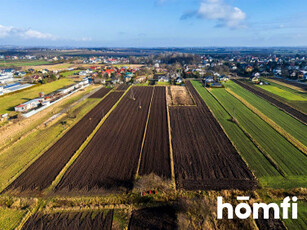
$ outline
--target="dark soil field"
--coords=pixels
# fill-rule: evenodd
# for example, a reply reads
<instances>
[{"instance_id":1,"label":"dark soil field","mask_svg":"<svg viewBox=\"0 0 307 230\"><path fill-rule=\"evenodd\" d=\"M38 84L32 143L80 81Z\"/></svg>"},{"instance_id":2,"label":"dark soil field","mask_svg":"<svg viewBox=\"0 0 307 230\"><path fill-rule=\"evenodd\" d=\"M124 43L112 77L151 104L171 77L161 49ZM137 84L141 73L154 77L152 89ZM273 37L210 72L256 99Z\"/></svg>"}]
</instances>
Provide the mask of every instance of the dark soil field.
<instances>
[{"instance_id":1,"label":"dark soil field","mask_svg":"<svg viewBox=\"0 0 307 230\"><path fill-rule=\"evenodd\" d=\"M72 192L85 193L89 192L99 194L105 190L123 190L132 189L133 181L137 169L138 161L148 112L153 91L153 87L132 87L97 132L93 138L83 151L79 157L68 170L56 188L56 190L67 190Z\"/></svg>"},{"instance_id":2,"label":"dark soil field","mask_svg":"<svg viewBox=\"0 0 307 230\"><path fill-rule=\"evenodd\" d=\"M100 121L118 100L123 94L123 92L112 92L88 113L75 125L66 133L52 146L20 175L12 184L7 187L4 191L13 190L17 190L21 192L28 190L34 190L41 191L51 185L52 182L61 170L86 139L92 132Z\"/></svg>"},{"instance_id":3,"label":"dark soil field","mask_svg":"<svg viewBox=\"0 0 307 230\"><path fill-rule=\"evenodd\" d=\"M78 230L76 229L89 230L97 229L106 230L111 230L112 228L113 214L113 210L110 210L104 217L104 213L102 211L80 212L65 212L48 214L44 214L39 212L30 217L27 222L23 225L22 230L66 230Z\"/></svg>"},{"instance_id":4,"label":"dark soil field","mask_svg":"<svg viewBox=\"0 0 307 230\"><path fill-rule=\"evenodd\" d=\"M90 98L102 98L112 89L110 88L102 88L89 97Z\"/></svg>"},{"instance_id":5,"label":"dark soil field","mask_svg":"<svg viewBox=\"0 0 307 230\"><path fill-rule=\"evenodd\" d=\"M198 107L170 107L170 114L172 134L172 142L174 158L175 174L177 186L188 190L211 189L215 190L226 189L252 189L256 187L256 180L247 166L237 152L208 108L190 82L187 82L186 86L191 93Z\"/></svg>"},{"instance_id":6,"label":"dark soil field","mask_svg":"<svg viewBox=\"0 0 307 230\"><path fill-rule=\"evenodd\" d=\"M273 230L271 229L278 230L286 230L286 228L281 221L282 220L276 219L274 219L274 215L273 214L272 209L270 209L269 218L270 219L264 219L263 216L263 211L264 210L260 209L259 214L259 219L256 219L255 221L257 225L260 230Z\"/></svg>"},{"instance_id":7,"label":"dark soil field","mask_svg":"<svg viewBox=\"0 0 307 230\"><path fill-rule=\"evenodd\" d=\"M234 82L253 93L265 99L272 104L288 113L297 119L303 122L303 123L307 123L307 115L284 103L270 96L266 91L259 88L255 86L245 83L244 83L241 81L233 79Z\"/></svg>"},{"instance_id":8,"label":"dark soil field","mask_svg":"<svg viewBox=\"0 0 307 230\"><path fill-rule=\"evenodd\" d=\"M139 175L145 175L153 173L160 177L165 178L171 178L170 163L169 139L168 132L168 128L166 106L166 91L165 87L155 87L154 90L153 100L152 100L148 126L142 153Z\"/></svg>"},{"instance_id":9,"label":"dark soil field","mask_svg":"<svg viewBox=\"0 0 307 230\"><path fill-rule=\"evenodd\" d=\"M168 230L178 229L177 222L176 212L174 208L169 206L163 206L165 207L160 207L148 208L137 210L132 212L132 215L129 224L129 230L142 230L146 229L151 230L157 230L161 229Z\"/></svg>"},{"instance_id":10,"label":"dark soil field","mask_svg":"<svg viewBox=\"0 0 307 230\"><path fill-rule=\"evenodd\" d=\"M122 84L118 86L116 90L127 90L129 87L130 86L126 84Z\"/></svg>"}]
</instances>

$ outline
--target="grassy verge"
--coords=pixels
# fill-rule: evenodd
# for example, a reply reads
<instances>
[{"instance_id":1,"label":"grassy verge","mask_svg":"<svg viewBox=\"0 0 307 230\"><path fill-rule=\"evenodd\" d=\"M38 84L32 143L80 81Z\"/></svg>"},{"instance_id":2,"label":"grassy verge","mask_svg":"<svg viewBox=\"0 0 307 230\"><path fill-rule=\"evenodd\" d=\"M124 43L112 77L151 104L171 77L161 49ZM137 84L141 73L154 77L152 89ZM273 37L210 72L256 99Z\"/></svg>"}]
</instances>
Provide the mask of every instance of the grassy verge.
<instances>
[{"instance_id":1,"label":"grassy verge","mask_svg":"<svg viewBox=\"0 0 307 230\"><path fill-rule=\"evenodd\" d=\"M279 126L299 141L307 147L307 138L304 137L307 132L307 126L303 124L288 114L266 101L266 100L259 97L233 82L231 81L224 85L235 93L246 100L249 103L261 112L266 116L272 120Z\"/></svg>"},{"instance_id":2,"label":"grassy verge","mask_svg":"<svg viewBox=\"0 0 307 230\"><path fill-rule=\"evenodd\" d=\"M19 60L15 61L9 60L4 62L3 59L0 63L0 67L5 67L14 66L18 67L25 66L33 66L38 65L49 64L50 62L42 60L33 60L35 61L23 60L25 61Z\"/></svg>"},{"instance_id":3,"label":"grassy verge","mask_svg":"<svg viewBox=\"0 0 307 230\"><path fill-rule=\"evenodd\" d=\"M148 86L148 82L147 81L144 83L139 83L133 85L135 86Z\"/></svg>"},{"instance_id":4,"label":"grassy verge","mask_svg":"<svg viewBox=\"0 0 307 230\"><path fill-rule=\"evenodd\" d=\"M161 82L157 81L155 84L155 85L160 86L168 86L171 84L168 82Z\"/></svg>"},{"instance_id":5,"label":"grassy verge","mask_svg":"<svg viewBox=\"0 0 307 230\"><path fill-rule=\"evenodd\" d=\"M60 74L63 75L65 77L67 77L76 74L74 73L78 73L82 70L72 70L74 71L70 71L62 73Z\"/></svg>"},{"instance_id":6,"label":"grassy verge","mask_svg":"<svg viewBox=\"0 0 307 230\"><path fill-rule=\"evenodd\" d=\"M0 229L6 230L15 229L22 220L22 218L26 215L27 211L28 210L23 210L8 208L0 208Z\"/></svg>"},{"instance_id":7,"label":"grassy verge","mask_svg":"<svg viewBox=\"0 0 307 230\"><path fill-rule=\"evenodd\" d=\"M6 142L1 142L0 153L6 148L14 144L27 135L32 132L40 125L53 115L70 106L78 100L80 99L87 94L96 87L93 86L89 86L82 93L81 91L59 102L47 109L46 115L40 116L40 113L45 113L45 111L41 112L29 119L33 119L33 123L32 121L29 125L23 127L21 131L12 136L8 139L4 140ZM14 125L16 124L12 124L10 125ZM19 122L22 123L23 121ZM9 123L8 121L7 124Z\"/></svg>"},{"instance_id":8,"label":"grassy verge","mask_svg":"<svg viewBox=\"0 0 307 230\"><path fill-rule=\"evenodd\" d=\"M289 230L306 229L307 229L307 202L301 201L303 202L298 202L298 218L296 219L292 219L292 209L289 209L289 217L290 218L282 220L288 229Z\"/></svg>"},{"instance_id":9,"label":"grassy verge","mask_svg":"<svg viewBox=\"0 0 307 230\"><path fill-rule=\"evenodd\" d=\"M261 87L263 86L256 86L252 84L249 81L248 85L249 84L256 88L257 89L259 88L260 91L265 94L273 98L290 106L306 114L307 114L307 103L306 99L302 101L298 100L289 100L284 97L278 95L263 88ZM286 94L288 95L287 97L290 97L287 92Z\"/></svg>"},{"instance_id":10,"label":"grassy verge","mask_svg":"<svg viewBox=\"0 0 307 230\"><path fill-rule=\"evenodd\" d=\"M270 85L261 85L263 86L257 85L257 86L267 91L283 98L290 101L307 101L307 96L302 93L297 92L297 93L289 88L284 87L272 82L270 82Z\"/></svg>"},{"instance_id":11,"label":"grassy verge","mask_svg":"<svg viewBox=\"0 0 307 230\"><path fill-rule=\"evenodd\" d=\"M87 99L79 104L68 112L71 115L66 115L60 120L54 124L41 130L37 130L33 132L29 135L11 147L2 152L0 156L0 169L1 173L0 182L0 191L4 189L13 179L21 173L42 154L64 134L71 127L78 121L92 108L99 103L99 99ZM61 124L65 121L65 125Z\"/></svg>"},{"instance_id":12,"label":"grassy verge","mask_svg":"<svg viewBox=\"0 0 307 230\"><path fill-rule=\"evenodd\" d=\"M263 80L270 82L270 84L277 87L290 92L294 94L300 95L301 96L307 98L307 92L300 88L293 85L292 85L282 82L272 79L266 79L266 78Z\"/></svg>"},{"instance_id":13,"label":"grassy verge","mask_svg":"<svg viewBox=\"0 0 307 230\"><path fill-rule=\"evenodd\" d=\"M62 78L58 80L53 82L34 87L24 90L21 92L17 92L13 94L7 95L0 97L0 114L2 114L14 111L14 107L29 100L33 99L39 96L39 92L43 92L46 94L50 93L65 86L75 83L72 79L66 78Z\"/></svg>"},{"instance_id":14,"label":"grassy verge","mask_svg":"<svg viewBox=\"0 0 307 230\"><path fill-rule=\"evenodd\" d=\"M297 149L282 136L278 133L269 125L259 117L250 110L242 103L230 94L225 90L213 89L212 92L223 105L232 116L239 121L247 132L260 144L262 149L270 155L278 164L280 168L284 171L286 175L292 176L296 176L300 175L305 176L307 175L307 165L306 156Z\"/></svg>"}]
</instances>

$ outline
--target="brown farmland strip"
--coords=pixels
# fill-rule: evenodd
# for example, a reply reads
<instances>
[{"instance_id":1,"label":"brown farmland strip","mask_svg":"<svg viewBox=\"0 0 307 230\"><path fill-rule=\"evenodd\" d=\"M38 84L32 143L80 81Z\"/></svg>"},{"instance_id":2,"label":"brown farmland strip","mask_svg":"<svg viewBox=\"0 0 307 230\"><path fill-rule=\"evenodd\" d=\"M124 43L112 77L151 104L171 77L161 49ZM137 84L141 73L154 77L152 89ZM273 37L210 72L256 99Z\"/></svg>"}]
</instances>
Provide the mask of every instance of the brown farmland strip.
<instances>
[{"instance_id":1,"label":"brown farmland strip","mask_svg":"<svg viewBox=\"0 0 307 230\"><path fill-rule=\"evenodd\" d=\"M306 124L307 122L307 115L305 115L305 114L282 102L268 95L268 93L264 92L265 91L256 87L243 82L239 80L233 79L234 82L253 93L263 98L272 104L288 113L297 119Z\"/></svg>"},{"instance_id":2,"label":"brown farmland strip","mask_svg":"<svg viewBox=\"0 0 307 230\"><path fill-rule=\"evenodd\" d=\"M160 229L169 230L178 229L178 226L176 212L175 208L171 206L163 206L161 207L146 208L142 209L133 211L130 220L128 229L131 230L156 229Z\"/></svg>"},{"instance_id":3,"label":"brown farmland strip","mask_svg":"<svg viewBox=\"0 0 307 230\"><path fill-rule=\"evenodd\" d=\"M190 190L207 189L252 189L256 187L256 181L253 175L219 125L204 102L193 87L190 82L187 82L187 86L196 102L197 107L170 107L171 126L172 134L172 142L175 165L175 172L177 187Z\"/></svg>"},{"instance_id":4,"label":"brown farmland strip","mask_svg":"<svg viewBox=\"0 0 307 230\"><path fill-rule=\"evenodd\" d=\"M102 88L89 97L90 98L102 98L112 89L110 88Z\"/></svg>"},{"instance_id":5,"label":"brown farmland strip","mask_svg":"<svg viewBox=\"0 0 307 230\"><path fill-rule=\"evenodd\" d=\"M127 90L129 87L130 86L126 84L122 84L118 86L116 90Z\"/></svg>"},{"instance_id":6,"label":"brown farmland strip","mask_svg":"<svg viewBox=\"0 0 307 230\"><path fill-rule=\"evenodd\" d=\"M112 92L88 113L61 138L31 165L10 185L4 191L16 189L20 191L31 190L36 190L41 191L51 185L52 182L61 170L95 128L100 121L118 100L122 96L123 92Z\"/></svg>"},{"instance_id":7,"label":"brown farmland strip","mask_svg":"<svg viewBox=\"0 0 307 230\"><path fill-rule=\"evenodd\" d=\"M168 133L168 129L166 109L166 92L165 87L155 87L149 118L149 121L143 149L142 153L142 157L140 167L139 175L147 175L153 173L163 178L171 179L170 162L169 142Z\"/></svg>"},{"instance_id":8,"label":"brown farmland strip","mask_svg":"<svg viewBox=\"0 0 307 230\"><path fill-rule=\"evenodd\" d=\"M45 229L59 230L68 229L75 229L90 230L95 229L108 230L112 230L113 214L113 209L104 216L103 211L95 212L65 212L46 214L39 212L30 217L27 221L22 228L24 230L29 229L33 230L40 229L38 230Z\"/></svg>"},{"instance_id":9,"label":"brown farmland strip","mask_svg":"<svg viewBox=\"0 0 307 230\"><path fill-rule=\"evenodd\" d=\"M56 188L56 190L83 192L99 193L107 189L113 189L117 190L121 188L125 190L132 188L132 184L137 168L138 162L149 106L153 91L153 87L132 87L129 91L123 98L118 105L102 125L93 138L63 177Z\"/></svg>"}]
</instances>

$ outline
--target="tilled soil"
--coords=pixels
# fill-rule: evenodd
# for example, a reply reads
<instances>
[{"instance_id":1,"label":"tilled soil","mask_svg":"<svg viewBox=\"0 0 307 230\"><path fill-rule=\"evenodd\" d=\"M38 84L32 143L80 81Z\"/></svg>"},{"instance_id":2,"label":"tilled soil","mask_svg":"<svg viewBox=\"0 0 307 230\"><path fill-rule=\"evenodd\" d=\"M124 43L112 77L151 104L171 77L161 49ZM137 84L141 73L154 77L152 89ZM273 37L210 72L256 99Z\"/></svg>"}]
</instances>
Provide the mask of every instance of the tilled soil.
<instances>
[{"instance_id":1,"label":"tilled soil","mask_svg":"<svg viewBox=\"0 0 307 230\"><path fill-rule=\"evenodd\" d=\"M253 93L258 96L262 97L263 98L272 104L288 113L297 119L303 122L303 123L307 123L307 115L284 103L268 95L268 93L261 89L255 86L244 83L243 82L239 80L233 79L234 82Z\"/></svg>"},{"instance_id":2,"label":"tilled soil","mask_svg":"<svg viewBox=\"0 0 307 230\"><path fill-rule=\"evenodd\" d=\"M110 88L102 88L89 97L90 98L102 98L112 89Z\"/></svg>"},{"instance_id":3,"label":"tilled soil","mask_svg":"<svg viewBox=\"0 0 307 230\"><path fill-rule=\"evenodd\" d=\"M171 130L172 136L172 142L174 158L175 174L177 187L189 190L210 189L216 190L225 189L252 189L256 187L257 183L253 175L245 163L237 152L208 108L190 82L187 82L186 86L191 93L198 107L170 107Z\"/></svg>"},{"instance_id":4,"label":"tilled soil","mask_svg":"<svg viewBox=\"0 0 307 230\"><path fill-rule=\"evenodd\" d=\"M161 206L163 207L146 208L138 210L132 211L132 215L130 220L128 229L131 230L142 230L146 229L151 230L157 230L161 229L168 230L178 229L177 219L176 214L176 212L174 208L170 206Z\"/></svg>"},{"instance_id":5,"label":"tilled soil","mask_svg":"<svg viewBox=\"0 0 307 230\"><path fill-rule=\"evenodd\" d=\"M129 87L130 86L126 84L122 84L118 86L116 90L127 90Z\"/></svg>"},{"instance_id":6,"label":"tilled soil","mask_svg":"<svg viewBox=\"0 0 307 230\"><path fill-rule=\"evenodd\" d=\"M166 107L166 91L165 87L155 87L154 90L153 100L152 100L147 131L143 148L141 162L140 166L139 175L147 175L153 173L163 178L171 179L170 162L169 137L168 132L168 127Z\"/></svg>"},{"instance_id":7,"label":"tilled soil","mask_svg":"<svg viewBox=\"0 0 307 230\"><path fill-rule=\"evenodd\" d=\"M123 94L123 92L112 92L88 113L75 125L67 132L52 146L30 166L11 184L3 191L16 190L19 192L27 192L29 189L33 194L34 190L41 191L51 185L52 182L74 154L86 139L92 132L100 121L118 100Z\"/></svg>"},{"instance_id":8,"label":"tilled soil","mask_svg":"<svg viewBox=\"0 0 307 230\"><path fill-rule=\"evenodd\" d=\"M123 190L125 191L132 188L133 182L137 167L148 112L151 99L153 92L153 87L134 87L130 89L134 93L128 92L115 109L106 120L86 147L78 158L65 174L56 188L57 191L63 190L66 192L94 193L100 194L106 190L113 191Z\"/></svg>"},{"instance_id":9,"label":"tilled soil","mask_svg":"<svg viewBox=\"0 0 307 230\"><path fill-rule=\"evenodd\" d=\"M39 212L31 216L25 224L23 225L22 230L74 230L78 229L87 230L99 229L104 230L112 230L113 214L113 209L104 216L102 211L94 212L93 211L89 212L66 212L46 214Z\"/></svg>"}]
</instances>

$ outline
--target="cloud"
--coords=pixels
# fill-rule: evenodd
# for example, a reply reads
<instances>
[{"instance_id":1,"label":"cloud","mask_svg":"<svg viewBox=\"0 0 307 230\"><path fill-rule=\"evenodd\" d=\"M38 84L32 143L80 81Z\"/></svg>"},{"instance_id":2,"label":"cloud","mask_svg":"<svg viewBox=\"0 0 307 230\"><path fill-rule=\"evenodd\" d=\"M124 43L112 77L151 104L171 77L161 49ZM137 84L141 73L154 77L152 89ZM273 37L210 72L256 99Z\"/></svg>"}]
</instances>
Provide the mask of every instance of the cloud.
<instances>
[{"instance_id":1,"label":"cloud","mask_svg":"<svg viewBox=\"0 0 307 230\"><path fill-rule=\"evenodd\" d=\"M50 34L46 33L44 33L31 29L18 28L11 26L6 26L0 25L0 38L13 38L32 39L51 40L56 40L56 37Z\"/></svg>"},{"instance_id":2,"label":"cloud","mask_svg":"<svg viewBox=\"0 0 307 230\"><path fill-rule=\"evenodd\" d=\"M228 27L233 29L238 28L242 28L246 27L245 21L246 19L246 15L242 10L237 7L234 7L224 2L224 0L203 0L200 5L199 9L195 11L191 11L186 13L187 14L182 15L181 19L186 19L191 17L195 17L212 20L217 22L216 26L219 27Z\"/></svg>"}]
</instances>

